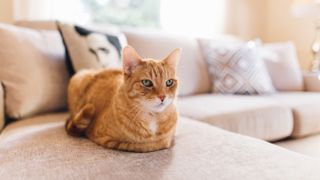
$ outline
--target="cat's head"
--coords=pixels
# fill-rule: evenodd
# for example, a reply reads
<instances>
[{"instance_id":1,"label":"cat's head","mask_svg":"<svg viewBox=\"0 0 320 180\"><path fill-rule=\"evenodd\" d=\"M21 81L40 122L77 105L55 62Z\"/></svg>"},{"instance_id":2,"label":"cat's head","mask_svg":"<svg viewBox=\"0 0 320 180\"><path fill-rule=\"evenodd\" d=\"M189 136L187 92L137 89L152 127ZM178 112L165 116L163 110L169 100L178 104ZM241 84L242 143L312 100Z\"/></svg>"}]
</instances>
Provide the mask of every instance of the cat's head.
<instances>
[{"instance_id":1,"label":"cat's head","mask_svg":"<svg viewBox=\"0 0 320 180\"><path fill-rule=\"evenodd\" d=\"M135 49L127 45L123 50L123 61L124 81L124 85L130 99L131 99L139 105L151 112L161 112L165 110L174 100L177 95L178 84L178 80L176 76L176 67L180 58L181 54L181 50L177 49L173 50L167 57L161 60L147 59L142 59Z\"/></svg>"}]
</instances>

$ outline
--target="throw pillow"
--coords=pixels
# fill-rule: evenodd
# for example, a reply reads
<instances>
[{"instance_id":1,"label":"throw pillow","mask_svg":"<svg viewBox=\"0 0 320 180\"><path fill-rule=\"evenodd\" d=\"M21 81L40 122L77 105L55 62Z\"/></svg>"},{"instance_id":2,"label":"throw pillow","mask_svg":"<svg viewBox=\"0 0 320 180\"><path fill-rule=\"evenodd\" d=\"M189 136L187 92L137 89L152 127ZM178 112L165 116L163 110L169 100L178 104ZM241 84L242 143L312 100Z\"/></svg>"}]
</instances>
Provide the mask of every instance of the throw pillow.
<instances>
[{"instance_id":1,"label":"throw pillow","mask_svg":"<svg viewBox=\"0 0 320 180\"><path fill-rule=\"evenodd\" d=\"M118 33L110 32L100 32L88 29L80 26L61 23L58 23L58 28L63 38L66 50L68 67L71 73L72 74L79 71L83 69L98 69L106 67L121 67L121 51L124 45L121 40L125 36L119 32Z\"/></svg>"},{"instance_id":2,"label":"throw pillow","mask_svg":"<svg viewBox=\"0 0 320 180\"><path fill-rule=\"evenodd\" d=\"M5 97L5 112L8 117L13 118L21 118L41 113L54 111L66 108L67 85L69 77L65 63L64 54L64 49L61 37L57 31L37 30L19 27L7 24L0 23L0 80L3 84Z\"/></svg>"},{"instance_id":3,"label":"throw pillow","mask_svg":"<svg viewBox=\"0 0 320 180\"><path fill-rule=\"evenodd\" d=\"M259 49L259 43L256 41L250 41L246 43L239 42L235 42L231 43L227 41L207 41L201 43L204 56L209 66L209 71L211 75L213 82L213 91L225 94L260 94L273 93L274 91L271 80L264 63L260 56Z\"/></svg>"},{"instance_id":4,"label":"throw pillow","mask_svg":"<svg viewBox=\"0 0 320 180\"><path fill-rule=\"evenodd\" d=\"M293 42L282 42L278 43L273 43L265 44L262 48L262 56L266 64L267 68L272 80L274 86L277 90L286 91L302 91L304 87L303 76L299 64L296 51L295 46Z\"/></svg>"}]
</instances>

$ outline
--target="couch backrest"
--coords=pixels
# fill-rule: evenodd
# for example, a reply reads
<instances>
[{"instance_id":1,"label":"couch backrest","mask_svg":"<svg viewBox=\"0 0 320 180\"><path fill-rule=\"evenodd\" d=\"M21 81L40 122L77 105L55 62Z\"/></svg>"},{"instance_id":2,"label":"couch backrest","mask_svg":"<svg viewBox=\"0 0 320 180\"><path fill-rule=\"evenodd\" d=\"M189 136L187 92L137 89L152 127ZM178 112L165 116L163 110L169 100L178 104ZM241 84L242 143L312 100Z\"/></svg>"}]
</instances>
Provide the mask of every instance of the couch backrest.
<instances>
[{"instance_id":1,"label":"couch backrest","mask_svg":"<svg viewBox=\"0 0 320 180\"><path fill-rule=\"evenodd\" d=\"M127 38L128 44L134 47L142 57L159 59L163 58L171 52L175 48L182 48L182 56L180 62L178 66L178 75L180 83L179 94L182 96L208 92L210 91L210 83L209 76L205 61L201 53L199 45L196 39L187 37L180 37L176 35L168 34L163 32L157 31L151 31L131 29L127 29L123 31Z\"/></svg>"},{"instance_id":2,"label":"couch backrest","mask_svg":"<svg viewBox=\"0 0 320 180\"><path fill-rule=\"evenodd\" d=\"M138 29L127 29L123 31L127 38L128 44L134 47L143 57L162 58L175 48L182 48L182 57L180 62L178 66L178 75L180 82L179 94L182 96L209 92L211 86L208 72L205 61L203 57L198 43L196 39L187 37L180 37L176 35L169 34L159 31L149 31ZM56 29L55 21L43 21L45 22L37 21L34 22L30 21L20 21L15 24L31 28L40 29Z\"/></svg>"},{"instance_id":3,"label":"couch backrest","mask_svg":"<svg viewBox=\"0 0 320 180\"><path fill-rule=\"evenodd\" d=\"M20 20L22 21L17 21L13 24L15 25L28 28L34 29L51 30L57 30L57 28L56 21L26 21Z\"/></svg>"}]
</instances>

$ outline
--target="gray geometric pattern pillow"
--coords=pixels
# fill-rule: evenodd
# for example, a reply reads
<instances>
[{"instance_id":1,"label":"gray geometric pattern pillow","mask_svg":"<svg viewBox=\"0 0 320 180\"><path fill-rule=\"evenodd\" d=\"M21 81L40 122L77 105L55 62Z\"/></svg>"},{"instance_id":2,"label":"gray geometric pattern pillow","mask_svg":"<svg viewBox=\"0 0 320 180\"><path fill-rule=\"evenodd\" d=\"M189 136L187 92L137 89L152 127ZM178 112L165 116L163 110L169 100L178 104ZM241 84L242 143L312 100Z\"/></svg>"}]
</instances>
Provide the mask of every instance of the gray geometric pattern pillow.
<instances>
[{"instance_id":1,"label":"gray geometric pattern pillow","mask_svg":"<svg viewBox=\"0 0 320 180\"><path fill-rule=\"evenodd\" d=\"M216 92L226 94L267 94L275 92L272 82L265 65L263 60L260 56L258 45L258 41L250 41L246 43L235 43L225 42L207 41L202 43L202 49L206 60L209 66L209 72L213 81L213 91Z\"/></svg>"}]
</instances>

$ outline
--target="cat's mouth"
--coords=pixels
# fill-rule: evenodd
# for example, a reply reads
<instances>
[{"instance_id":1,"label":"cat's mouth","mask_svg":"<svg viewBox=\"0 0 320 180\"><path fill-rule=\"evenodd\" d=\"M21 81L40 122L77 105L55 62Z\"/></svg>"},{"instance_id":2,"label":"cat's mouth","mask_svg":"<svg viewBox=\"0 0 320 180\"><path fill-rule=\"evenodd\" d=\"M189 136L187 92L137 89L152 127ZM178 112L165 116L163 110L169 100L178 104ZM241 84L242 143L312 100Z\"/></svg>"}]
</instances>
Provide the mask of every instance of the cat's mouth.
<instances>
[{"instance_id":1,"label":"cat's mouth","mask_svg":"<svg viewBox=\"0 0 320 180\"><path fill-rule=\"evenodd\" d=\"M159 112L161 112L165 109L166 105L166 104L162 102L154 106L154 111Z\"/></svg>"},{"instance_id":2,"label":"cat's mouth","mask_svg":"<svg viewBox=\"0 0 320 180\"><path fill-rule=\"evenodd\" d=\"M156 101L158 102L152 101L154 102L146 101L142 101L141 103L145 109L153 112L158 112L158 113L162 112L170 105L172 101L171 99L168 99L164 101Z\"/></svg>"},{"instance_id":3,"label":"cat's mouth","mask_svg":"<svg viewBox=\"0 0 320 180\"><path fill-rule=\"evenodd\" d=\"M160 104L156 105L156 107L161 107L165 105L162 101Z\"/></svg>"},{"instance_id":4,"label":"cat's mouth","mask_svg":"<svg viewBox=\"0 0 320 180\"><path fill-rule=\"evenodd\" d=\"M167 99L169 100L162 101L158 103L158 104L154 106L157 110L158 108L158 111L163 111L170 103L171 105L172 100L171 99Z\"/></svg>"}]
</instances>

